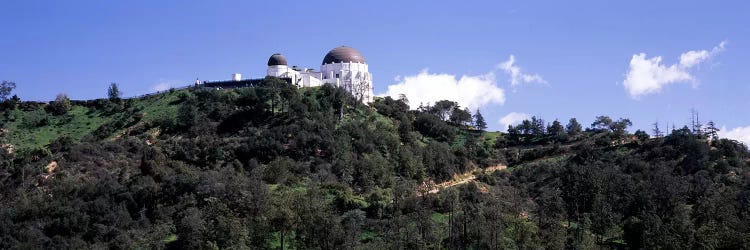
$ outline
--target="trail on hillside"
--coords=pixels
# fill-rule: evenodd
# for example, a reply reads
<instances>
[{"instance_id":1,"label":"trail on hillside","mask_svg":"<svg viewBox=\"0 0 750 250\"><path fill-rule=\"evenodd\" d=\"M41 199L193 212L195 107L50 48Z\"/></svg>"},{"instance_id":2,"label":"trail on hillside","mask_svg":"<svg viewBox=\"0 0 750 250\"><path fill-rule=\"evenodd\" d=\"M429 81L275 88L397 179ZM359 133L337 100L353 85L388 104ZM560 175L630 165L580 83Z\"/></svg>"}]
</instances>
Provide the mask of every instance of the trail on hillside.
<instances>
[{"instance_id":1,"label":"trail on hillside","mask_svg":"<svg viewBox=\"0 0 750 250\"><path fill-rule=\"evenodd\" d=\"M494 172L492 171L508 169L506 165L497 165L482 169L476 169L464 173L459 175L459 174L454 175L451 180L439 183L433 183L432 181L423 183L419 188L419 197L423 194L432 194L437 193L441 190L447 188L468 183L474 181L477 177L474 173L479 170L485 173Z\"/></svg>"}]
</instances>

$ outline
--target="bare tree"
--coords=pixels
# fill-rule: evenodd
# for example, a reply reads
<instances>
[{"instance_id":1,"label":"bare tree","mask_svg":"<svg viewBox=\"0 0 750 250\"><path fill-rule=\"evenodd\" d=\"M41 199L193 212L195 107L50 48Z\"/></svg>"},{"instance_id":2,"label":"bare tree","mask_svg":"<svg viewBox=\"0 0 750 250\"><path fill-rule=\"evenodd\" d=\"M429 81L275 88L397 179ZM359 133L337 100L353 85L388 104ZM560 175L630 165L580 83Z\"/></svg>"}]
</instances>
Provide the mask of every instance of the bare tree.
<instances>
[{"instance_id":1,"label":"bare tree","mask_svg":"<svg viewBox=\"0 0 750 250\"><path fill-rule=\"evenodd\" d=\"M654 135L654 137L659 138L663 137L663 131L661 131L660 127L659 129L659 125L658 121L654 123L653 124L654 127L653 127L652 131Z\"/></svg>"},{"instance_id":2,"label":"bare tree","mask_svg":"<svg viewBox=\"0 0 750 250\"><path fill-rule=\"evenodd\" d=\"M352 93L359 102L364 101L366 97L369 98L369 93L370 87L366 82L360 81L352 81L351 88Z\"/></svg>"}]
</instances>

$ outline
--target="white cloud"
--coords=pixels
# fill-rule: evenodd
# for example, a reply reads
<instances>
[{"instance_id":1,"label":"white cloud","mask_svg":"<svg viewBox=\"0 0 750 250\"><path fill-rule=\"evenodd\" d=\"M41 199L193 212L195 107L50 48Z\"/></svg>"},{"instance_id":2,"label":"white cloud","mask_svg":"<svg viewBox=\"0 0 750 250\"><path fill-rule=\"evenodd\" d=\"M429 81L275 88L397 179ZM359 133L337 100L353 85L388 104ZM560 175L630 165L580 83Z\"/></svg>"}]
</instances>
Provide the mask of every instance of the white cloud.
<instances>
[{"instance_id":1,"label":"white cloud","mask_svg":"<svg viewBox=\"0 0 750 250\"><path fill-rule=\"evenodd\" d=\"M173 86L172 82L160 82L153 86L152 87L152 91L159 92L168 90L173 87L172 84Z\"/></svg>"},{"instance_id":2,"label":"white cloud","mask_svg":"<svg viewBox=\"0 0 750 250\"><path fill-rule=\"evenodd\" d=\"M516 125L520 123L524 120L531 119L531 115L524 113L511 112L504 116L498 121L501 125L501 129L503 130L507 130L508 126L511 125Z\"/></svg>"},{"instance_id":3,"label":"white cloud","mask_svg":"<svg viewBox=\"0 0 750 250\"><path fill-rule=\"evenodd\" d=\"M405 76L395 79L400 81L396 84L388 86L388 91L380 96L390 96L394 98L398 98L400 94L404 94L408 99L410 104L410 108L414 109L418 108L420 104L428 105L441 100L449 100L458 102L462 106L474 110L487 105L494 104L503 104L505 101L505 95L504 90L498 87L493 73L489 73L485 75L471 76L464 75L459 78L455 75L447 74L437 74L429 73L427 68L416 75L410 76Z\"/></svg>"},{"instance_id":4,"label":"white cloud","mask_svg":"<svg viewBox=\"0 0 750 250\"><path fill-rule=\"evenodd\" d=\"M721 137L736 140L744 143L745 145L750 146L750 126L745 126L747 127L739 127L729 130L728 130L724 127L722 127L718 134Z\"/></svg>"},{"instance_id":5,"label":"white cloud","mask_svg":"<svg viewBox=\"0 0 750 250\"><path fill-rule=\"evenodd\" d=\"M521 67L515 64L515 56L511 54L508 60L496 66L510 76L511 83L512 87L522 83L548 83L540 75L536 74L528 74L522 73Z\"/></svg>"},{"instance_id":6,"label":"white cloud","mask_svg":"<svg viewBox=\"0 0 750 250\"><path fill-rule=\"evenodd\" d=\"M641 96L660 92L664 86L674 83L695 81L693 76L691 75L690 70L725 49L726 41L722 41L719 45L710 50L689 51L681 54L679 62L669 66L662 64L662 56L657 56L647 59L645 53L634 54L631 59L626 78L623 83L624 87L631 97L636 99Z\"/></svg>"}]
</instances>

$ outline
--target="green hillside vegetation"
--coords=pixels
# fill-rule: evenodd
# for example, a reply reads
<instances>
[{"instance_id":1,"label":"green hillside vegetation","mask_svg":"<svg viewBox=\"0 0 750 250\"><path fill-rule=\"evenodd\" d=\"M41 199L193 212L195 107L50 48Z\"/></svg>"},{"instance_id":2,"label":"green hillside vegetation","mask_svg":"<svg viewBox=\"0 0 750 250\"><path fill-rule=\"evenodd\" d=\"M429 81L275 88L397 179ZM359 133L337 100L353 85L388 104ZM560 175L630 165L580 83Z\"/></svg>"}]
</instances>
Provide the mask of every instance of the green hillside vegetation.
<instances>
[{"instance_id":1,"label":"green hillside vegetation","mask_svg":"<svg viewBox=\"0 0 750 250\"><path fill-rule=\"evenodd\" d=\"M586 129L573 118L565 124L534 117L510 128L507 133L484 131L478 115L448 100L410 111L407 99L378 98L370 105L364 105L344 90L329 86L299 89L277 78L267 78L259 87L221 90L192 88L121 100L115 87L107 100L71 101L62 95L50 103L23 102L15 98L4 100L0 109L0 234L1 249L87 249L91 248L142 249L537 249L657 248L750 249L750 151L739 142L716 138L714 128L685 127L651 139L644 131L629 132L630 120L601 116ZM476 178L459 185L450 185L456 176ZM448 183L435 193L427 183Z\"/></svg>"},{"instance_id":2,"label":"green hillside vegetation","mask_svg":"<svg viewBox=\"0 0 750 250\"><path fill-rule=\"evenodd\" d=\"M62 136L68 137L76 142L86 139L102 139L100 138L85 138L94 135L105 138L117 136L112 132L123 132L121 127L105 133L100 133L105 128L124 119L130 119L134 121L153 122L162 119L174 119L179 105L179 95L189 93L184 91L171 92L142 99L130 99L120 102L113 103L105 99L101 99L90 101L73 101L70 110L60 115L55 115L45 109L44 104L36 103L21 103L17 109L7 111L5 125L9 132L5 139L11 144L18 146L20 150L43 147Z\"/></svg>"}]
</instances>

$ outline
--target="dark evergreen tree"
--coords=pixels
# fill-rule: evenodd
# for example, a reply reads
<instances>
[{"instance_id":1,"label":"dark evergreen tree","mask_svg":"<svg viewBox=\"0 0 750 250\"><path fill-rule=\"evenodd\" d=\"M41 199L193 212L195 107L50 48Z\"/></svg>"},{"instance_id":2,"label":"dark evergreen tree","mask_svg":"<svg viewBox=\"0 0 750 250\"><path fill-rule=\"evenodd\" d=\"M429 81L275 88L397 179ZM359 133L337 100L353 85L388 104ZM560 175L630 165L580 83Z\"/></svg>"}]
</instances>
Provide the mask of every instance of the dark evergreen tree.
<instances>
[{"instance_id":1,"label":"dark evergreen tree","mask_svg":"<svg viewBox=\"0 0 750 250\"><path fill-rule=\"evenodd\" d=\"M658 122L654 122L656 123L653 123L653 127L652 132L654 136L654 137L659 138L663 137L665 135L659 127L659 123Z\"/></svg>"},{"instance_id":2,"label":"dark evergreen tree","mask_svg":"<svg viewBox=\"0 0 750 250\"><path fill-rule=\"evenodd\" d=\"M704 135L707 137L712 139L713 140L717 140L718 138L718 132L721 130L716 127L714 122L713 121L709 121L707 124L707 125L704 130Z\"/></svg>"},{"instance_id":3,"label":"dark evergreen tree","mask_svg":"<svg viewBox=\"0 0 750 250\"><path fill-rule=\"evenodd\" d=\"M478 109L477 109L475 114L474 117L474 122L475 126L478 130L483 131L487 128L487 124L484 118Z\"/></svg>"},{"instance_id":4,"label":"dark evergreen tree","mask_svg":"<svg viewBox=\"0 0 750 250\"><path fill-rule=\"evenodd\" d=\"M576 118L571 118L566 126L566 130L568 135L571 136L575 136L581 133L582 131L582 127L580 123L579 124Z\"/></svg>"},{"instance_id":5,"label":"dark evergreen tree","mask_svg":"<svg viewBox=\"0 0 750 250\"><path fill-rule=\"evenodd\" d=\"M565 129L562 125L558 120L554 120L552 124L548 126L547 131L548 135L550 136L552 140L557 141L561 141L565 139Z\"/></svg>"},{"instance_id":6,"label":"dark evergreen tree","mask_svg":"<svg viewBox=\"0 0 750 250\"><path fill-rule=\"evenodd\" d=\"M112 82L114 83L111 83L108 89L108 99L111 101L119 101L121 98L122 93L119 90L117 83Z\"/></svg>"}]
</instances>

